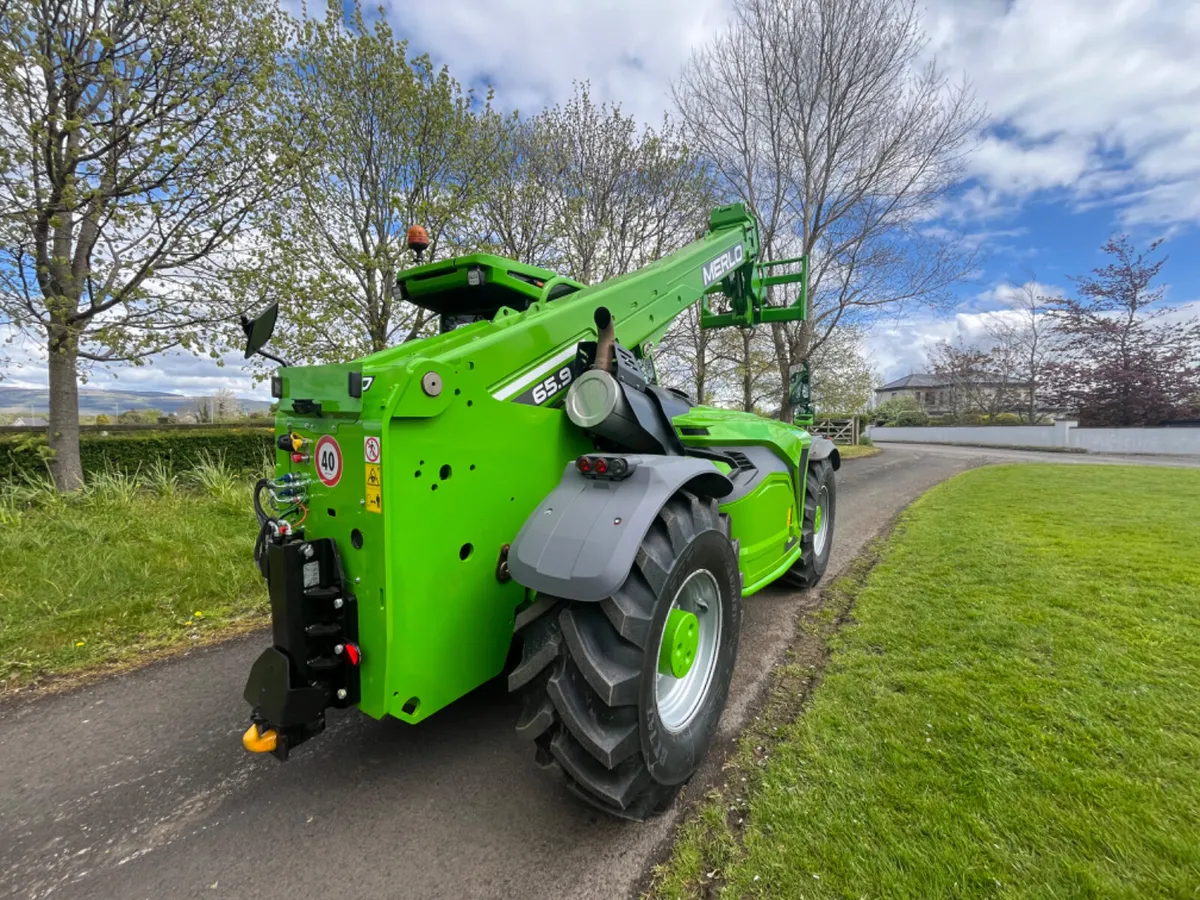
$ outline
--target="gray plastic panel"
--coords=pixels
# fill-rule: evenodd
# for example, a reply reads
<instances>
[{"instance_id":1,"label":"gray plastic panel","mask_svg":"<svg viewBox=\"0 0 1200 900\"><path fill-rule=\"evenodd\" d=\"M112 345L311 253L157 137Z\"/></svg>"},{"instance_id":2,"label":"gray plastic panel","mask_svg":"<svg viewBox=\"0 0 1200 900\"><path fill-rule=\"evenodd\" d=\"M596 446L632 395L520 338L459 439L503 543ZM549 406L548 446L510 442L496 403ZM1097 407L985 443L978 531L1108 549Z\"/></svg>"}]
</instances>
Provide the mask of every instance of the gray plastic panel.
<instances>
[{"instance_id":1,"label":"gray plastic panel","mask_svg":"<svg viewBox=\"0 0 1200 900\"><path fill-rule=\"evenodd\" d=\"M642 455L622 455L638 466L625 481L588 480L569 463L559 484L532 513L513 542L508 558L510 573L516 582L539 592L580 601L599 601L613 594L625 580L641 542L660 509L675 492L686 485L699 494L720 498L731 492L732 483L709 462L697 458Z\"/></svg>"},{"instance_id":2,"label":"gray plastic panel","mask_svg":"<svg viewBox=\"0 0 1200 900\"><path fill-rule=\"evenodd\" d=\"M834 470L840 469L840 455L837 451L835 444L826 438L813 434L810 452L810 460L817 461L832 457L832 463Z\"/></svg>"}]
</instances>

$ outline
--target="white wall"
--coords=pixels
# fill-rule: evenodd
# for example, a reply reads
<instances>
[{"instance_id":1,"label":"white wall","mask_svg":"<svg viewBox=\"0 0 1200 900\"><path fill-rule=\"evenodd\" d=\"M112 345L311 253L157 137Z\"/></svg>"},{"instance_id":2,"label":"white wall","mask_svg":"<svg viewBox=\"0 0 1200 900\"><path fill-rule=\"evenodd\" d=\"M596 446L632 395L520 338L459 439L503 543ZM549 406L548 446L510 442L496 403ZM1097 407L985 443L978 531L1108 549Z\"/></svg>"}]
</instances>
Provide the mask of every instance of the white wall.
<instances>
[{"instance_id":1,"label":"white wall","mask_svg":"<svg viewBox=\"0 0 1200 900\"><path fill-rule=\"evenodd\" d=\"M875 442L941 443L986 446L1073 449L1096 453L1157 454L1166 455L1200 455L1200 428L1079 428L1073 420L1060 420L1051 425L1033 426L983 426L869 427L865 433Z\"/></svg>"},{"instance_id":2,"label":"white wall","mask_svg":"<svg viewBox=\"0 0 1200 900\"><path fill-rule=\"evenodd\" d=\"M1200 428L1075 428L1070 430L1070 446L1096 453L1159 454L1178 455L1200 455Z\"/></svg>"}]
</instances>

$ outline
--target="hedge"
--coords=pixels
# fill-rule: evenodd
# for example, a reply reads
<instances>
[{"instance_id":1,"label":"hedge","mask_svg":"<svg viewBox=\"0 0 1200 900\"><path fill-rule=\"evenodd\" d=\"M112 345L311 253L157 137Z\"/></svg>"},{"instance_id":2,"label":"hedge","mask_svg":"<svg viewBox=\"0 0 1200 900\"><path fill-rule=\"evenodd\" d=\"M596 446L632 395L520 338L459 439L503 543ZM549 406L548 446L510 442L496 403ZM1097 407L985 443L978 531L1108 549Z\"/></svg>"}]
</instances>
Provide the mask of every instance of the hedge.
<instances>
[{"instance_id":1,"label":"hedge","mask_svg":"<svg viewBox=\"0 0 1200 900\"><path fill-rule=\"evenodd\" d=\"M211 457L220 454L231 468L248 471L260 469L264 455L272 453L273 427L248 427L174 432L164 430L115 433L107 435L99 433L82 433L80 441L81 458L85 475L114 468L130 473L140 470L144 471L157 460L162 460L176 473L194 467L206 454ZM24 474L36 476L46 474L47 441L44 435L17 435L0 437L0 480L13 480Z\"/></svg>"}]
</instances>

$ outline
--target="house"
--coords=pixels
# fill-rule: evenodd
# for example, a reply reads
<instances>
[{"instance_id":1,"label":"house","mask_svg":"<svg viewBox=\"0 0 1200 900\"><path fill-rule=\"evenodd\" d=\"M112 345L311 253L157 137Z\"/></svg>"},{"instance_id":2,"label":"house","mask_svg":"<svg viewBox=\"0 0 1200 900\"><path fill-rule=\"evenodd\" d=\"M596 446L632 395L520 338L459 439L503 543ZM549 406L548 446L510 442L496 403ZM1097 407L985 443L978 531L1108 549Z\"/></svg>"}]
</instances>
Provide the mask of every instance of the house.
<instances>
[{"instance_id":1,"label":"house","mask_svg":"<svg viewBox=\"0 0 1200 900\"><path fill-rule=\"evenodd\" d=\"M48 419L38 416L26 416L15 419L13 423L14 426L29 427L36 427L43 428L48 427Z\"/></svg>"},{"instance_id":2,"label":"house","mask_svg":"<svg viewBox=\"0 0 1200 900\"><path fill-rule=\"evenodd\" d=\"M932 416L951 414L1012 412L1022 415L1027 415L1028 382L1010 381L986 374L948 374L912 373L875 390L875 406L893 399L913 398L925 412ZM1064 415L1066 410L1046 405L1038 396L1037 413L1046 416Z\"/></svg>"},{"instance_id":3,"label":"house","mask_svg":"<svg viewBox=\"0 0 1200 900\"><path fill-rule=\"evenodd\" d=\"M952 409L952 386L949 379L942 376L923 373L913 373L882 386L875 390L876 405L891 400L912 396L929 414L941 413Z\"/></svg>"}]
</instances>

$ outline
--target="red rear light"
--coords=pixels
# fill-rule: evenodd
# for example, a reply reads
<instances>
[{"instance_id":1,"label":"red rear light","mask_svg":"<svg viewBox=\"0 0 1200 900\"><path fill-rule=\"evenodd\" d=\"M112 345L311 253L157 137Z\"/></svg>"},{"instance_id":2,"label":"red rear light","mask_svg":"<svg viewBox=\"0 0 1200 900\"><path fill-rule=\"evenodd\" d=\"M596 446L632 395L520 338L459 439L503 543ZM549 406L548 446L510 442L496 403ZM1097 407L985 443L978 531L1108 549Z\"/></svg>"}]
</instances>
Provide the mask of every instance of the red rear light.
<instances>
[{"instance_id":1,"label":"red rear light","mask_svg":"<svg viewBox=\"0 0 1200 900\"><path fill-rule=\"evenodd\" d=\"M604 458L600 457L595 460L594 467L594 471L599 475L603 475L607 473L608 469L608 463Z\"/></svg>"},{"instance_id":2,"label":"red rear light","mask_svg":"<svg viewBox=\"0 0 1200 900\"><path fill-rule=\"evenodd\" d=\"M578 471L584 474L589 474L592 470L592 466L590 460L584 456L580 456L577 461L577 467Z\"/></svg>"}]
</instances>

